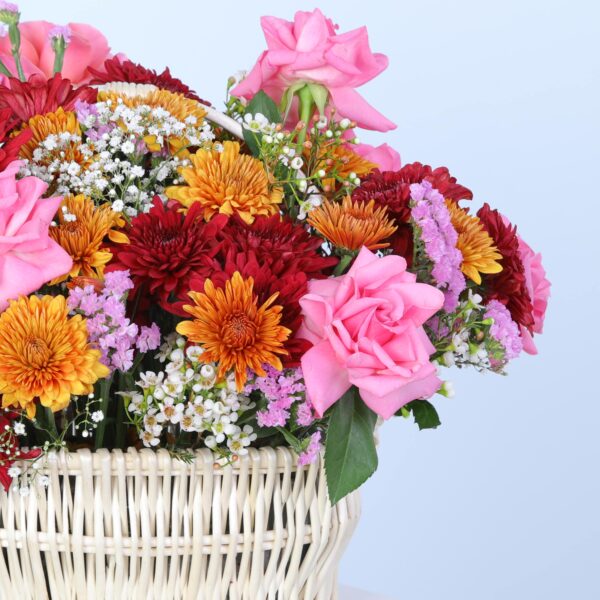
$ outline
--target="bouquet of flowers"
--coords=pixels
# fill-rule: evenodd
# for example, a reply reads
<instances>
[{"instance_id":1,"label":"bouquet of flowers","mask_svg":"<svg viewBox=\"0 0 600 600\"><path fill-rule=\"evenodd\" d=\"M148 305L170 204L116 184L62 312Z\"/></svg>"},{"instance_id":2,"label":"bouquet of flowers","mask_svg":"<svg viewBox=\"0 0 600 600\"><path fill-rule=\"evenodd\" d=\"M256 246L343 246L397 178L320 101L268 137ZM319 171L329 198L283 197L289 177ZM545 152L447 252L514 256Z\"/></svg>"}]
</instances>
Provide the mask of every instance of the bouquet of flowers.
<instances>
[{"instance_id":1,"label":"bouquet of flowers","mask_svg":"<svg viewBox=\"0 0 600 600\"><path fill-rule=\"evenodd\" d=\"M318 10L296 13L293 22L267 16L261 21L268 46L249 73L230 78L222 115L166 69L158 73L111 52L103 35L89 25L22 22L16 5L0 1L0 367L0 482L25 496L34 484L48 485L38 470L48 452L56 449L163 447L185 462L193 460L196 448L212 449L216 469L224 469L247 454L249 447L288 445L297 453L299 466L314 462L322 452L332 504L362 484L378 467L374 432L378 419L412 416L421 429L440 425L432 398L452 395L451 383L442 380L441 367L468 367L500 374L522 352L535 353L534 335L541 333L550 287L540 260L506 217L486 203L475 209L472 192L442 167L401 162L398 154L385 143L376 148L359 142L358 128L386 132L395 125L368 103L356 89L386 69L387 57L371 51L366 28L344 33Z\"/></svg>"}]
</instances>

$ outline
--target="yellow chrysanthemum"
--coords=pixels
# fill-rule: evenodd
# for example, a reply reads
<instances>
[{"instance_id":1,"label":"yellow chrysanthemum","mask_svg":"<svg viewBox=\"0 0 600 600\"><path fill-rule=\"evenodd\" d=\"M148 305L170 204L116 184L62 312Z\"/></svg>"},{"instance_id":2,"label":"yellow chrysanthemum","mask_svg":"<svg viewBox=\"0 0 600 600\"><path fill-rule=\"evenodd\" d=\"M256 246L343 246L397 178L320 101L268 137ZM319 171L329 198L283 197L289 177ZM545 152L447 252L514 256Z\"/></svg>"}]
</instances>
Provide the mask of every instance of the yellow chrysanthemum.
<instances>
[{"instance_id":1,"label":"yellow chrysanthemum","mask_svg":"<svg viewBox=\"0 0 600 600\"><path fill-rule=\"evenodd\" d=\"M210 220L217 212L229 215L236 213L247 223L251 224L257 215L269 215L278 214L283 195L281 188L272 184L261 162L252 156L240 154L240 143L225 141L222 152L201 149L191 156L191 166L180 168L180 174L188 185L172 186L166 189L167 196L178 201L188 209L195 201L202 204L205 220Z\"/></svg>"},{"instance_id":2,"label":"yellow chrysanthemum","mask_svg":"<svg viewBox=\"0 0 600 600\"><path fill-rule=\"evenodd\" d=\"M69 317L65 296L32 296L13 301L0 316L0 391L3 407L24 408L31 419L35 414L37 401L54 412L65 408L69 403L72 395L83 395L92 392L94 382L109 375L109 369L100 362L101 352L89 345L86 321L80 316Z\"/></svg>"},{"instance_id":3,"label":"yellow chrysanthemum","mask_svg":"<svg viewBox=\"0 0 600 600\"><path fill-rule=\"evenodd\" d=\"M98 95L98 101L105 101L109 100L115 105L120 102L129 107L134 108L144 105L153 109L158 108L163 109L180 122L189 123L196 127L202 127L206 111L200 103L181 94L159 89L151 89L143 93L132 95L126 93L107 90L100 91ZM183 137L174 135L168 138L169 148L172 155L176 154L181 158L187 158L189 154L185 149L190 143ZM144 140L150 152L159 152L163 147L156 135L146 135Z\"/></svg>"},{"instance_id":4,"label":"yellow chrysanthemum","mask_svg":"<svg viewBox=\"0 0 600 600\"><path fill-rule=\"evenodd\" d=\"M364 246L372 250L386 247L390 244L382 242L397 230L393 220L388 217L386 207L376 207L373 199L367 203L352 201L350 197L346 195L341 206L338 202L327 201L309 213L308 221L318 232L335 246L353 251L358 250Z\"/></svg>"},{"instance_id":5,"label":"yellow chrysanthemum","mask_svg":"<svg viewBox=\"0 0 600 600\"><path fill-rule=\"evenodd\" d=\"M498 261L502 256L491 237L486 231L478 218L470 215L455 202L447 199L446 204L449 210L453 226L458 234L457 247L463 255L462 272L469 278L477 284L481 284L481 274L493 274L498 273L502 270L502 266Z\"/></svg>"},{"instance_id":6,"label":"yellow chrysanthemum","mask_svg":"<svg viewBox=\"0 0 600 600\"><path fill-rule=\"evenodd\" d=\"M112 210L109 204L96 207L91 199L82 195L65 197L61 207L66 208L66 212L59 211L58 224L49 228L49 234L71 257L73 261L73 267L69 273L53 281L53 284L63 281L70 277L82 276L98 278L102 277L105 266L112 257L112 253L104 248L106 236L113 241L127 243L127 236L114 228L121 227L125 224L120 214ZM76 220L69 220L68 215L73 215Z\"/></svg>"},{"instance_id":7,"label":"yellow chrysanthemum","mask_svg":"<svg viewBox=\"0 0 600 600\"><path fill-rule=\"evenodd\" d=\"M89 164L89 160L78 150L81 143L81 129L76 114L60 107L54 112L31 117L24 127L32 132L32 138L20 148L19 157L29 160L33 160L35 150L45 142L42 161L35 159L37 164L49 165L53 161L58 159L62 162L74 162L84 168ZM75 138L64 142L56 143L54 149L47 141L50 135L60 138L62 134L69 134Z\"/></svg>"},{"instance_id":8,"label":"yellow chrysanthemum","mask_svg":"<svg viewBox=\"0 0 600 600\"><path fill-rule=\"evenodd\" d=\"M177 327L177 332L185 336L191 341L199 344L205 349L201 357L204 362L218 362L218 378L223 379L229 371L234 371L238 392L243 389L249 369L261 376L266 375L263 366L268 364L279 370L283 368L279 355L288 354L283 346L292 331L280 325L282 307L273 304L278 294L273 295L259 307L257 297L253 292L253 280L250 276L245 281L237 270L231 279L226 282L225 289L217 289L209 278L204 283L204 293L190 292L189 295L194 304L184 306L184 310L193 316L193 320L180 322Z\"/></svg>"}]
</instances>

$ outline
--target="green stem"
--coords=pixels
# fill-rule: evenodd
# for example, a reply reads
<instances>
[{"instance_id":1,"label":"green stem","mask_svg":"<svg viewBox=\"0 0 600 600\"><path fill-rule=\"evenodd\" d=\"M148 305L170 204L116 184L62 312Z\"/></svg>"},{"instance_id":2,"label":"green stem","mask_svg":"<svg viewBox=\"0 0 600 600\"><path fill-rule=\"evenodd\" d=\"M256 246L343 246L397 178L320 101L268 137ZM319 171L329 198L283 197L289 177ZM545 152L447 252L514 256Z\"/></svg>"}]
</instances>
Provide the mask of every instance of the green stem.
<instances>
[{"instance_id":1,"label":"green stem","mask_svg":"<svg viewBox=\"0 0 600 600\"><path fill-rule=\"evenodd\" d=\"M303 145L306 138L315 103L311 90L308 86L304 86L298 93L300 104L300 120L304 122L304 128L299 133L297 151L301 156L302 153Z\"/></svg>"},{"instance_id":2,"label":"green stem","mask_svg":"<svg viewBox=\"0 0 600 600\"><path fill-rule=\"evenodd\" d=\"M20 57L20 45L21 39L20 32L18 24L10 24L9 27L9 37L11 44L11 49L12 55L14 59L19 79L25 83L26 79L23 69Z\"/></svg>"},{"instance_id":3,"label":"green stem","mask_svg":"<svg viewBox=\"0 0 600 600\"><path fill-rule=\"evenodd\" d=\"M1 73L7 77L12 77L12 74L0 59L0 73Z\"/></svg>"},{"instance_id":4,"label":"green stem","mask_svg":"<svg viewBox=\"0 0 600 600\"><path fill-rule=\"evenodd\" d=\"M54 40L52 45L55 53L55 58L53 70L54 74L59 73L62 71L66 46L64 38L60 36Z\"/></svg>"},{"instance_id":5,"label":"green stem","mask_svg":"<svg viewBox=\"0 0 600 600\"><path fill-rule=\"evenodd\" d=\"M95 448L97 449L103 446L104 437L108 415L109 397L112 380L112 375L101 380L99 384L100 404L100 410L102 410L103 418L98 425L95 435Z\"/></svg>"},{"instance_id":6,"label":"green stem","mask_svg":"<svg viewBox=\"0 0 600 600\"><path fill-rule=\"evenodd\" d=\"M350 254L344 254L341 258L339 262L336 266L333 272L333 276L339 276L343 274L351 262L353 260L354 256Z\"/></svg>"}]
</instances>

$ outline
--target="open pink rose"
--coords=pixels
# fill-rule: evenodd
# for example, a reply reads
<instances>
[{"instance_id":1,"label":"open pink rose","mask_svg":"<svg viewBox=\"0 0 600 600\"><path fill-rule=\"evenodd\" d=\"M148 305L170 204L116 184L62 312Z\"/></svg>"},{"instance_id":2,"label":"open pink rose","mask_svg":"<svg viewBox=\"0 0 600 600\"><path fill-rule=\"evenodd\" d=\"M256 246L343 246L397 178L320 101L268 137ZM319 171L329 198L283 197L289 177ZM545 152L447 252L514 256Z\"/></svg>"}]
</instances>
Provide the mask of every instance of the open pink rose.
<instances>
[{"instance_id":1,"label":"open pink rose","mask_svg":"<svg viewBox=\"0 0 600 600\"><path fill-rule=\"evenodd\" d=\"M103 71L103 65L105 60L110 57L110 49L104 35L97 29L89 25L70 22L67 26L70 31L70 39L65 52L62 75L76 85L88 82L92 79L87 67L92 67ZM19 26L21 34L21 60L24 72L27 78L34 74L39 74L48 79L52 77L55 57L49 34L56 25L46 21L22 22ZM10 40L7 36L0 39L0 59L16 77L17 73L11 51ZM6 77L0 74L0 83L6 84Z\"/></svg>"},{"instance_id":2,"label":"open pink rose","mask_svg":"<svg viewBox=\"0 0 600 600\"><path fill-rule=\"evenodd\" d=\"M542 263L542 258L540 253L535 253L529 245L518 235L520 257L524 266L527 287L533 304L533 315L534 321L533 332L539 334L543 333L543 325L549 297L550 297L550 282L546 277L546 273ZM537 354L537 349L533 339L532 333L521 325L520 328L524 351L530 354Z\"/></svg>"},{"instance_id":3,"label":"open pink rose","mask_svg":"<svg viewBox=\"0 0 600 600\"><path fill-rule=\"evenodd\" d=\"M364 402L377 414L387 419L406 403L419 398L429 397L439 389L441 383L436 374L436 368L429 360L434 348L421 326L443 306L444 294L432 286L416 282L416 276L406 271L406 260L399 256L391 255L380 258L364 247L347 274L336 278L309 281L309 293L299 300L305 320L297 335L313 343L313 347L304 354L301 360L308 396L319 417L353 385L357 387Z\"/></svg>"},{"instance_id":4,"label":"open pink rose","mask_svg":"<svg viewBox=\"0 0 600 600\"><path fill-rule=\"evenodd\" d=\"M262 17L261 22L268 49L261 54L255 66L245 79L232 90L233 95L250 99L261 89L279 103L285 91L293 85L304 82L320 84L327 89L338 114L354 121L363 128L384 131L396 128L394 124L366 102L355 89L374 78L388 66L388 60L385 55L372 52L369 46L368 35L365 26L338 36L331 20L325 17L318 8L311 12L297 11L293 22L273 17Z\"/></svg>"},{"instance_id":5,"label":"open pink rose","mask_svg":"<svg viewBox=\"0 0 600 600\"><path fill-rule=\"evenodd\" d=\"M401 159L399 153L386 143L384 143L376 147L366 144L357 144L350 146L352 150L367 160L377 165L380 171L398 171L401 167Z\"/></svg>"},{"instance_id":6,"label":"open pink rose","mask_svg":"<svg viewBox=\"0 0 600 600\"><path fill-rule=\"evenodd\" d=\"M67 252L49 237L48 232L49 225L54 217L61 202L62 197L40 198L47 188L47 184L35 177L15 178L21 164L17 161L10 164L6 170L0 173L0 312L6 308L9 300L37 291L42 285L70 271L73 262Z\"/></svg>"}]
</instances>

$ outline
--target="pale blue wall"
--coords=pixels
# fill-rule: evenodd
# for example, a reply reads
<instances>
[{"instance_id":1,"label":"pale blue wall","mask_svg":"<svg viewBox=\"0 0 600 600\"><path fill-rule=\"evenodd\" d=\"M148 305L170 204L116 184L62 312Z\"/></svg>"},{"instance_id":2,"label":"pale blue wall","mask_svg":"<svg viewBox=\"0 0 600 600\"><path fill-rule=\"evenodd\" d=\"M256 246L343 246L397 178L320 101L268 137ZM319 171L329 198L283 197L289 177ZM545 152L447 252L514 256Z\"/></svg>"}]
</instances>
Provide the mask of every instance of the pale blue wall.
<instances>
[{"instance_id":1,"label":"pale blue wall","mask_svg":"<svg viewBox=\"0 0 600 600\"><path fill-rule=\"evenodd\" d=\"M380 470L364 490L364 518L345 559L340 576L347 583L406 600L594 600L600 599L600 421L597 348L599 303L599 74L600 4L594 0L412 1L328 1L319 5L346 29L367 23L374 49L390 55L391 68L364 90L371 102L400 125L386 140L400 150L405 161L419 160L447 167L475 192L478 203L489 200L519 224L520 232L535 249L542 250L554 286L545 335L539 342L540 356L517 361L508 378L462 373L453 375L458 397L438 402L444 428L419 434L407 421L388 423L383 432ZM113 47L150 66L168 65L203 96L219 102L227 75L250 65L264 45L257 18L264 13L290 17L296 7L313 8L313 2L170 1L21 1L25 17L92 22L108 34Z\"/></svg>"}]
</instances>

